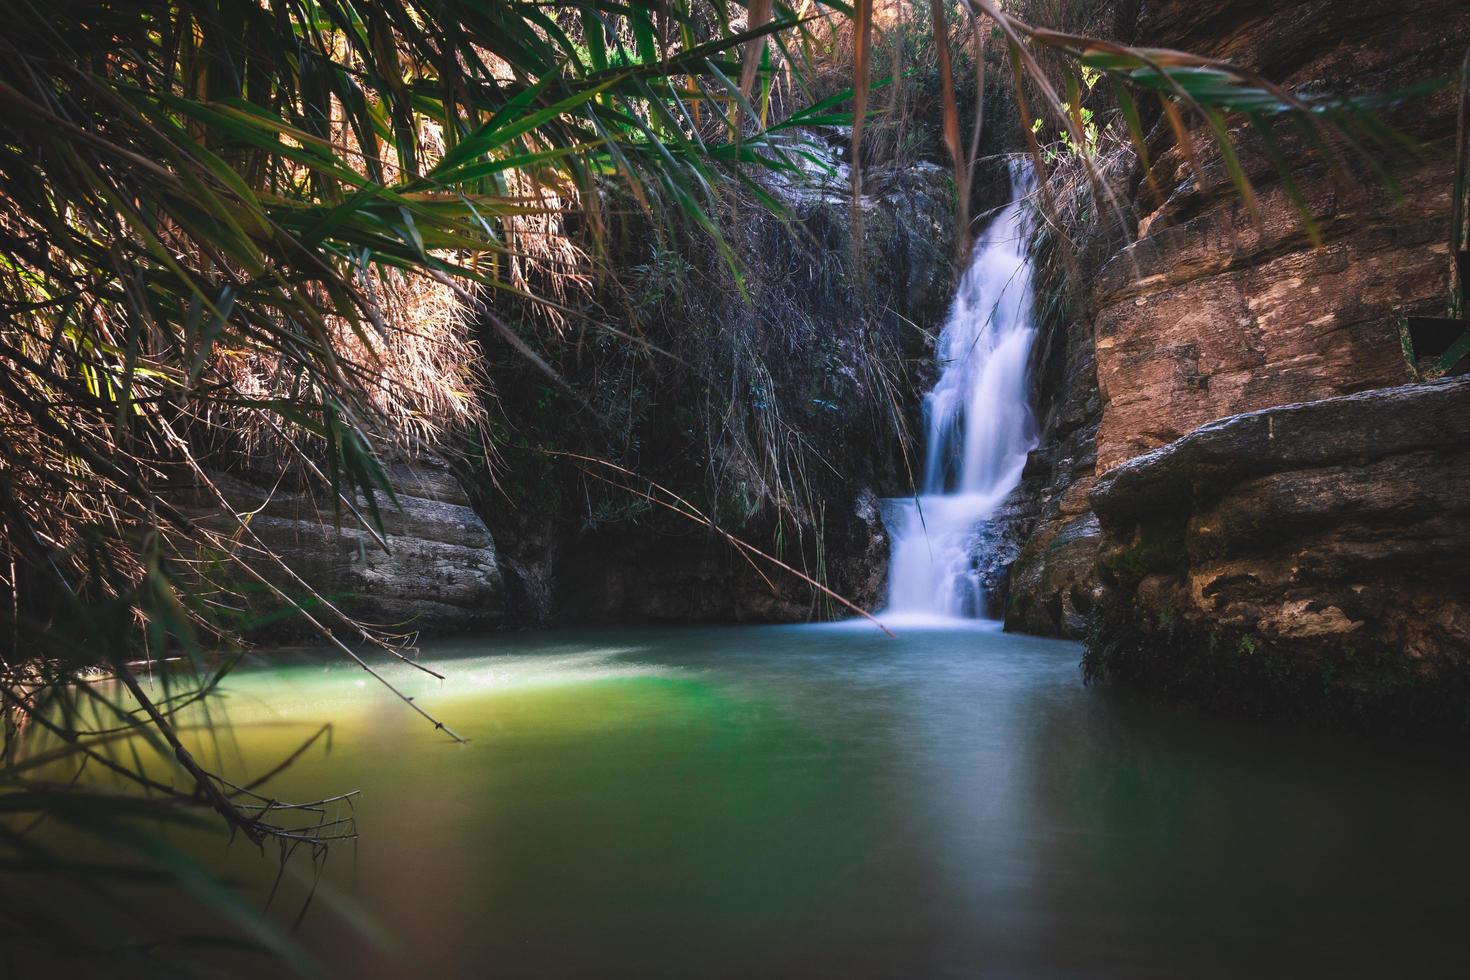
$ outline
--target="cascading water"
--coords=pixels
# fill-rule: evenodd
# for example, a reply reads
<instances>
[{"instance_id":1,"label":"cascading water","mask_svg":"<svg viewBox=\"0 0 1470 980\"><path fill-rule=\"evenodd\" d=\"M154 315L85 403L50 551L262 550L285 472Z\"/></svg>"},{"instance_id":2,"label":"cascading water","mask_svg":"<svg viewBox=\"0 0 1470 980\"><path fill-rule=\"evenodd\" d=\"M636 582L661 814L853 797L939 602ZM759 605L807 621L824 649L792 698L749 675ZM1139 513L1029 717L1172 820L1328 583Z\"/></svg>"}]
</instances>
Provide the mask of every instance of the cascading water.
<instances>
[{"instance_id":1,"label":"cascading water","mask_svg":"<svg viewBox=\"0 0 1470 980\"><path fill-rule=\"evenodd\" d=\"M997 214L975 245L938 343L939 379L925 398L926 456L919 496L886 501L885 513L892 542L887 616L910 618L982 617L985 597L974 559L978 530L1020 480L1028 452L1035 446L1034 425L1027 396L1027 364L1034 334L1031 265L1026 251L1027 219L1023 202L1035 185L1030 161L1015 159L1011 165L1011 202Z\"/></svg>"}]
</instances>

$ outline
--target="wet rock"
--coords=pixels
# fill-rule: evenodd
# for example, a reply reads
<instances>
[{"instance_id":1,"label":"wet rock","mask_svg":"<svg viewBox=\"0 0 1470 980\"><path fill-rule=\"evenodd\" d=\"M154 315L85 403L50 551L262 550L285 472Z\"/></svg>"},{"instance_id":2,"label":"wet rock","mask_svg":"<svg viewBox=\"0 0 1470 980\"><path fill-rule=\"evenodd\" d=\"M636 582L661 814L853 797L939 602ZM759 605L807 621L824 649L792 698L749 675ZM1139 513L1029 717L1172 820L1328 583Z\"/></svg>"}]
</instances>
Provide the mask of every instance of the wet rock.
<instances>
[{"instance_id":1,"label":"wet rock","mask_svg":"<svg viewBox=\"0 0 1470 980\"><path fill-rule=\"evenodd\" d=\"M1122 464L1099 478L1090 496L1104 535L1100 556L1106 608L1087 654L1090 670L1227 707L1340 715L1463 728L1470 719L1470 456L1470 378L1455 378L1264 410L1220 420L1160 449Z\"/></svg>"},{"instance_id":2,"label":"wet rock","mask_svg":"<svg viewBox=\"0 0 1470 980\"><path fill-rule=\"evenodd\" d=\"M1094 560L1098 541L1087 498L1095 472L1097 431L1100 417L1092 326L1086 317L1077 316L1043 321L1031 357L1032 401L1038 420L1038 447L1030 454L1020 483L995 518L1000 544L982 561L1007 566L995 614L1003 617L1006 629L1076 639L1084 634L1097 585Z\"/></svg>"},{"instance_id":3,"label":"wet rock","mask_svg":"<svg viewBox=\"0 0 1470 980\"><path fill-rule=\"evenodd\" d=\"M1085 634L1098 594L1095 561L1101 536L1097 518L1088 512L1058 526L1055 521L1044 523L1028 541L1011 566L1005 620L1007 629L1043 635L1079 637Z\"/></svg>"}]
</instances>

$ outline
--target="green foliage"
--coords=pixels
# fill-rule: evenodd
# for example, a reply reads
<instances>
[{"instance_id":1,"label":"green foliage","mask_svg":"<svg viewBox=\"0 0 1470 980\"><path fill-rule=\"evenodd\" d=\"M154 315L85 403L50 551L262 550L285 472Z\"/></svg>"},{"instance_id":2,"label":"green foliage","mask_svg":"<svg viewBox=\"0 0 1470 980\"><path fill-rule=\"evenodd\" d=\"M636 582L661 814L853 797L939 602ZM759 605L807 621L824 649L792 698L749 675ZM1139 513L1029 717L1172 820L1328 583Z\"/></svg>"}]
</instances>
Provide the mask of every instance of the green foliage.
<instances>
[{"instance_id":1,"label":"green foliage","mask_svg":"<svg viewBox=\"0 0 1470 980\"><path fill-rule=\"evenodd\" d=\"M518 2L377 5L331 0L306 4L60 4L44 22L19 21L0 43L3 119L0 300L13 316L0 341L7 381L0 396L6 418L31 418L42 434L7 455L5 538L13 550L84 523L116 538L155 515L173 557L224 541L202 537L155 487L156 450L187 478L203 431L251 412L288 431L326 465L331 498L362 496L378 530L377 497L392 494L375 456L395 424L377 393L397 380L385 375L384 358L408 329L381 300L378 277L391 269L418 276L429 289L454 280L484 292L486 323L521 345L494 310L498 293L535 303L520 269L575 210L594 241L602 225L600 187L619 183L644 209L671 211L720 238L709 214L733 163L797 171L798 139L739 129L741 95L726 84L738 67L733 54L798 23L787 7L754 31L720 27L728 11L687 5L618 9L572 1L553 10ZM41 459L120 503L114 512L84 511L32 471ZM26 563L61 570L61 581L28 584L35 595L86 590L75 561L46 559L43 545ZM285 378L262 399L243 382Z\"/></svg>"},{"instance_id":2,"label":"green foliage","mask_svg":"<svg viewBox=\"0 0 1470 980\"><path fill-rule=\"evenodd\" d=\"M668 243L656 240L652 243L647 261L633 266L629 271L635 283L635 290L632 300L637 308L646 310L651 307L661 311L681 308L693 269L681 250Z\"/></svg>"},{"instance_id":3,"label":"green foliage","mask_svg":"<svg viewBox=\"0 0 1470 980\"><path fill-rule=\"evenodd\" d=\"M1101 573L1130 589L1143 577L1150 574L1183 574L1189 562L1185 546L1185 529L1183 523L1178 521L1163 520L1138 526L1130 543L1099 556L1099 569Z\"/></svg>"},{"instance_id":4,"label":"green foliage","mask_svg":"<svg viewBox=\"0 0 1470 980\"><path fill-rule=\"evenodd\" d=\"M1383 159L1415 148L1380 120L1376 113L1436 87L1434 82L1405 91L1373 95L1314 97L1294 93L1234 63L1172 50L1132 46L1095 37L1033 26L992 0L970 0L973 7L993 20L1008 50L1021 119L1037 169L1075 156L1080 161L1100 209L1107 207L1121 226L1128 226L1119 197L1102 179L1094 159L1099 133L1082 103L1100 77L1107 76L1128 136L1152 186L1155 182L1136 92L1156 99L1160 114L1197 177L1201 169L1194 128L1201 125L1246 209L1259 221L1254 188L1240 160L1230 124L1233 116L1251 125L1278 176L1301 215L1306 233L1315 241L1321 239L1316 223L1293 178L1292 165L1278 147L1274 127L1278 121L1290 122L1328 163L1339 169L1354 160L1391 190L1398 189ZM1037 139L1047 118L1059 128L1066 151L1045 152ZM1041 196L1049 207L1051 190L1043 183ZM1048 72L1043 57L1056 66Z\"/></svg>"},{"instance_id":5,"label":"green foliage","mask_svg":"<svg viewBox=\"0 0 1470 980\"><path fill-rule=\"evenodd\" d=\"M1064 153L1076 156L1093 156L1098 152L1099 131L1092 109L1082 104L1101 76L1101 72L1085 65L1081 69L1082 88L1078 87L1075 76L1068 75L1068 97L1065 107L1067 114L1078 121L1083 138L1080 143L1075 143L1071 132L1067 130L1060 132L1060 146L1042 145L1042 160L1050 166L1058 162ZM1042 134L1043 120L1038 118L1032 121L1031 132L1038 135Z\"/></svg>"},{"instance_id":6,"label":"green foliage","mask_svg":"<svg viewBox=\"0 0 1470 980\"><path fill-rule=\"evenodd\" d=\"M453 325L475 314L495 336L528 355L525 315L508 324L502 310L556 310L557 295L535 286L569 270L559 255L598 254L610 201L704 230L722 256L732 255L712 218L724 183L748 180L747 167L799 172L800 136L764 130L739 84L744 56L759 54L751 79L767 84L804 30L790 6L765 4L762 24L740 30L733 5L477 2L384 4L351 0L58 2L39 15L11 17L0 39L0 302L0 567L7 569L0 689L5 725L0 797L17 814L41 800L26 766L47 751L58 766L105 766L123 781L117 799L153 792L157 807L206 807L248 840L322 842L341 835L240 791L173 742L172 704L207 698L222 674L206 651L233 643L246 582L308 619L369 673L373 666L334 632L402 657L400 640L356 624L274 558L212 480L254 441L287 464L375 535L394 497L379 456L411 425L437 431L486 421L476 409L435 412L426 402L474 402L461 369L474 348L453 349ZM130 665L138 655L182 659L161 696L136 684ZM444 336L425 336L414 316L429 300L449 309ZM408 376L403 353L434 342L449 347ZM0 912L6 944L44 933L18 928L8 900ZM0 852L29 846L7 816L0 826ZM546 410L566 411L560 378L544 379ZM122 686L91 686L83 679L100 663ZM102 696L93 713L71 710L72 700ZM222 894L193 875L206 902ZM88 792L64 781L45 793ZM147 772L170 772L162 790Z\"/></svg>"}]
</instances>

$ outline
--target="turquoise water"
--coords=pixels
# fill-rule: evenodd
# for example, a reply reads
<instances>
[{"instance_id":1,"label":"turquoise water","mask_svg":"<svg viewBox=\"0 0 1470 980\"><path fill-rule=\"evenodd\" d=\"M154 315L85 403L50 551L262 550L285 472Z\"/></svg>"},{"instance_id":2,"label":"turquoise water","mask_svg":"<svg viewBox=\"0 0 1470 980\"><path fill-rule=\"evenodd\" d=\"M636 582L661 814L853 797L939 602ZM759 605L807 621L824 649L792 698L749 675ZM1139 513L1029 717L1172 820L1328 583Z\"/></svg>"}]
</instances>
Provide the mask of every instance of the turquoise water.
<instances>
[{"instance_id":1,"label":"turquoise water","mask_svg":"<svg viewBox=\"0 0 1470 980\"><path fill-rule=\"evenodd\" d=\"M315 748L271 785L284 798L312 798L357 788L360 844L335 849L297 939L337 974L362 977L1009 977L1470 976L1470 770L1458 752L1202 716L1081 685L1077 645L1004 634L989 626L883 635L866 625L629 630L496 636L425 648L446 682L389 669L422 704L472 740L454 746L351 666L313 653L234 675L224 688L233 739L219 749L235 772L264 770L321 721L334 722L332 749ZM201 849L202 860L265 888L276 865L242 847ZM272 912L289 923L307 890L299 874L285 882ZM347 908L393 939L395 950L368 941L338 913Z\"/></svg>"}]
</instances>

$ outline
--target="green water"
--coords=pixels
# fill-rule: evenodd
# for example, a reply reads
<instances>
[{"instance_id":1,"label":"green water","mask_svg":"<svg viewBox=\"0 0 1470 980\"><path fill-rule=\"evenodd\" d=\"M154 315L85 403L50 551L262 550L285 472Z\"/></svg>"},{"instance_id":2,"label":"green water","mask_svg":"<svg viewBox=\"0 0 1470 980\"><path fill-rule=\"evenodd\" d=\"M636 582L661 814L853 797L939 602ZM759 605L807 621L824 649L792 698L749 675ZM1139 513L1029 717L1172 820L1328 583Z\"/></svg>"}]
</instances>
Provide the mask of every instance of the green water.
<instances>
[{"instance_id":1,"label":"green water","mask_svg":"<svg viewBox=\"0 0 1470 980\"><path fill-rule=\"evenodd\" d=\"M360 977L1007 977L1470 976L1470 770L1457 752L1207 717L1081 686L1076 645L1003 634L989 627L883 636L865 625L602 631L498 636L425 649L446 682L390 671L424 705L473 741L453 746L348 664L301 655L289 666L241 671L225 685L233 740L219 750L238 771L259 771L287 753L316 722L334 722L332 751L312 751L272 785L283 798L310 798L357 788L360 845L336 850L297 938L336 974ZM204 861L263 887L275 865L241 846L202 849ZM332 908L338 896L396 940L396 952L368 943ZM306 888L289 878L273 910L289 921Z\"/></svg>"}]
</instances>

